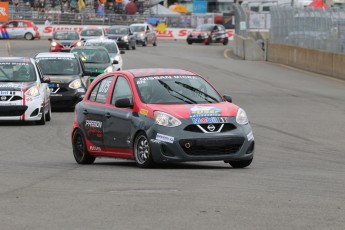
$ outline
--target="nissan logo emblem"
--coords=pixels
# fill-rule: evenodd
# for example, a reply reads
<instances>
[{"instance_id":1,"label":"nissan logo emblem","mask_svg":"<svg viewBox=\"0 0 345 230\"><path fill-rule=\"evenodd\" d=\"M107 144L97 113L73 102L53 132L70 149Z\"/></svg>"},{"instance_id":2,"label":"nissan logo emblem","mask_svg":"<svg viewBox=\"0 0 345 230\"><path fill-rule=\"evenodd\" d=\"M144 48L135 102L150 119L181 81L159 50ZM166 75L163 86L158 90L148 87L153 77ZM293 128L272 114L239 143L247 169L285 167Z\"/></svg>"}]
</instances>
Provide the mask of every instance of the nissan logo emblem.
<instances>
[{"instance_id":1,"label":"nissan logo emblem","mask_svg":"<svg viewBox=\"0 0 345 230\"><path fill-rule=\"evenodd\" d=\"M1 101L6 101L7 97L5 96L1 96Z\"/></svg>"},{"instance_id":2,"label":"nissan logo emblem","mask_svg":"<svg viewBox=\"0 0 345 230\"><path fill-rule=\"evenodd\" d=\"M215 130L215 126L212 124L211 124L207 126L208 130L212 132Z\"/></svg>"}]
</instances>

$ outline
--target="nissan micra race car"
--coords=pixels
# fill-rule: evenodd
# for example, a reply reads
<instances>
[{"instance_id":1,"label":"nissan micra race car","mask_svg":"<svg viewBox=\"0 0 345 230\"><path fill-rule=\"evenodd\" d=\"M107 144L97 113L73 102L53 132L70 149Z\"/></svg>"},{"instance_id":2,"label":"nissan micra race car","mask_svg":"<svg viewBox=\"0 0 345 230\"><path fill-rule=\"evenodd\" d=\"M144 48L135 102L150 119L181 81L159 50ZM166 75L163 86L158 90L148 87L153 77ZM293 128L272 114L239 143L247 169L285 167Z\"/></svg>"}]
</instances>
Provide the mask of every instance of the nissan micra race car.
<instances>
[{"instance_id":1,"label":"nissan micra race car","mask_svg":"<svg viewBox=\"0 0 345 230\"><path fill-rule=\"evenodd\" d=\"M254 155L254 136L245 111L231 102L230 96L222 96L203 78L197 74L189 71L176 69L134 69L130 70L114 72L100 75L91 85L86 94L83 101L77 104L71 136L75 160L80 164L92 164L96 158L101 156L134 159L139 167L152 167L155 163L170 162L199 161L223 161L235 168L242 168L250 165Z\"/></svg>"},{"instance_id":2,"label":"nissan micra race car","mask_svg":"<svg viewBox=\"0 0 345 230\"><path fill-rule=\"evenodd\" d=\"M34 60L30 58L22 58L16 57L2 58L0 60L0 121L16 120L19 121L36 121L37 124L44 125L46 121L51 121L50 91L48 87L49 79L43 77Z\"/></svg>"}]
</instances>

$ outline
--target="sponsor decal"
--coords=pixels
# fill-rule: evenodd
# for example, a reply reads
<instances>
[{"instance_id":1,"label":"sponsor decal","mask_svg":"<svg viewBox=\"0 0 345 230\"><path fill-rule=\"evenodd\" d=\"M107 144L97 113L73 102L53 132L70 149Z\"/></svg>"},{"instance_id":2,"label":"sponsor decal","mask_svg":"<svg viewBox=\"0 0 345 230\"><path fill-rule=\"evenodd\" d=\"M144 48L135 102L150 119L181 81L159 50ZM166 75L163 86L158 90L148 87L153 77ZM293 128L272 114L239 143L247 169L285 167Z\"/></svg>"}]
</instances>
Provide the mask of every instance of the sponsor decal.
<instances>
[{"instance_id":1,"label":"sponsor decal","mask_svg":"<svg viewBox=\"0 0 345 230\"><path fill-rule=\"evenodd\" d=\"M150 143L160 144L161 142L161 141L153 139L149 140L152 142Z\"/></svg>"},{"instance_id":2,"label":"sponsor decal","mask_svg":"<svg viewBox=\"0 0 345 230\"><path fill-rule=\"evenodd\" d=\"M89 149L91 151L101 151L101 148L97 146L90 146Z\"/></svg>"},{"instance_id":3,"label":"sponsor decal","mask_svg":"<svg viewBox=\"0 0 345 230\"><path fill-rule=\"evenodd\" d=\"M148 110L144 109L140 109L139 114L141 114L145 116L149 115L148 114Z\"/></svg>"},{"instance_id":4,"label":"sponsor decal","mask_svg":"<svg viewBox=\"0 0 345 230\"><path fill-rule=\"evenodd\" d=\"M206 106L194 106L190 108L191 113L190 116L191 118L202 117L213 117L220 116L221 112L221 109L216 107Z\"/></svg>"},{"instance_id":5,"label":"sponsor decal","mask_svg":"<svg viewBox=\"0 0 345 230\"><path fill-rule=\"evenodd\" d=\"M0 83L0 88L16 88L23 89L24 87L23 83L2 83L1 85Z\"/></svg>"},{"instance_id":6,"label":"sponsor decal","mask_svg":"<svg viewBox=\"0 0 345 230\"><path fill-rule=\"evenodd\" d=\"M254 140L253 132L251 131L248 135L247 133L247 137L248 141Z\"/></svg>"},{"instance_id":7,"label":"sponsor decal","mask_svg":"<svg viewBox=\"0 0 345 230\"><path fill-rule=\"evenodd\" d=\"M70 61L74 60L74 58L64 57L41 57L43 58L39 58L35 60L37 63L42 60L65 60Z\"/></svg>"},{"instance_id":8,"label":"sponsor decal","mask_svg":"<svg viewBox=\"0 0 345 230\"><path fill-rule=\"evenodd\" d=\"M0 99L2 101L6 101L7 97L5 96L1 96Z\"/></svg>"},{"instance_id":9,"label":"sponsor decal","mask_svg":"<svg viewBox=\"0 0 345 230\"><path fill-rule=\"evenodd\" d=\"M8 2L7 2L0 2L0 21L8 21L9 4Z\"/></svg>"},{"instance_id":10,"label":"sponsor decal","mask_svg":"<svg viewBox=\"0 0 345 230\"><path fill-rule=\"evenodd\" d=\"M174 76L159 76L145 77L139 78L136 82L137 85L142 84L146 82L146 81L159 80L163 80L170 79L168 80L175 79L196 79L198 78L194 76L182 75L178 75Z\"/></svg>"},{"instance_id":11,"label":"sponsor decal","mask_svg":"<svg viewBox=\"0 0 345 230\"><path fill-rule=\"evenodd\" d=\"M101 121L87 120L85 122L85 127L98 128L102 128L102 123Z\"/></svg>"},{"instance_id":12,"label":"sponsor decal","mask_svg":"<svg viewBox=\"0 0 345 230\"><path fill-rule=\"evenodd\" d=\"M195 117L193 118L192 116L192 120L193 124L199 124L216 123L228 123L228 118L226 117Z\"/></svg>"},{"instance_id":13,"label":"sponsor decal","mask_svg":"<svg viewBox=\"0 0 345 230\"><path fill-rule=\"evenodd\" d=\"M85 130L86 128L87 135L89 139L101 140L103 137L102 123L103 122L94 120L86 119L84 124Z\"/></svg>"},{"instance_id":14,"label":"sponsor decal","mask_svg":"<svg viewBox=\"0 0 345 230\"><path fill-rule=\"evenodd\" d=\"M165 142L172 143L174 142L174 137L158 133L157 132L156 139L156 140Z\"/></svg>"},{"instance_id":15,"label":"sponsor decal","mask_svg":"<svg viewBox=\"0 0 345 230\"><path fill-rule=\"evenodd\" d=\"M0 91L0 95L9 95L14 94L14 92L8 91Z\"/></svg>"}]
</instances>

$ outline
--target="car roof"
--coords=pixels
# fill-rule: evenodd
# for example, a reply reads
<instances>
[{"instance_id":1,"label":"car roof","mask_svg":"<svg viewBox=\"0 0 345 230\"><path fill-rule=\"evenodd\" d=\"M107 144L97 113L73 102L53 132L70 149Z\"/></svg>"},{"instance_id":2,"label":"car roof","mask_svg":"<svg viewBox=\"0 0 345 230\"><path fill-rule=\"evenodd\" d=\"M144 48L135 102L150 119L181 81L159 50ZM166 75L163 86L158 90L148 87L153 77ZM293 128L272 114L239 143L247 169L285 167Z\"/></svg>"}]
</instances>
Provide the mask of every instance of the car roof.
<instances>
[{"instance_id":1,"label":"car roof","mask_svg":"<svg viewBox=\"0 0 345 230\"><path fill-rule=\"evenodd\" d=\"M113 25L108 28L116 28L114 27L119 28L117 27L123 28L127 28L130 26L124 25Z\"/></svg>"},{"instance_id":2,"label":"car roof","mask_svg":"<svg viewBox=\"0 0 345 230\"><path fill-rule=\"evenodd\" d=\"M77 47L73 47L72 50L88 50L92 49L97 50L103 50L107 51L105 47L99 46L81 46Z\"/></svg>"},{"instance_id":3,"label":"car roof","mask_svg":"<svg viewBox=\"0 0 345 230\"><path fill-rule=\"evenodd\" d=\"M102 29L104 28L97 26L93 26L95 27L86 27L81 30L89 30L96 29L94 30L98 29L96 30Z\"/></svg>"},{"instance_id":4,"label":"car roof","mask_svg":"<svg viewBox=\"0 0 345 230\"><path fill-rule=\"evenodd\" d=\"M148 25L150 24L144 23L135 23L137 24L132 24L129 26L143 26Z\"/></svg>"},{"instance_id":5,"label":"car roof","mask_svg":"<svg viewBox=\"0 0 345 230\"><path fill-rule=\"evenodd\" d=\"M20 63L27 62L31 61L31 62L33 61L32 58L24 57L0 57L0 62L7 62Z\"/></svg>"},{"instance_id":6,"label":"car roof","mask_svg":"<svg viewBox=\"0 0 345 230\"><path fill-rule=\"evenodd\" d=\"M200 76L195 73L190 71L181 69L163 68L143 68L141 69L131 69L125 70L130 73L131 73L134 78L140 77L151 76L159 76L166 75L170 76L177 75Z\"/></svg>"},{"instance_id":7,"label":"car roof","mask_svg":"<svg viewBox=\"0 0 345 230\"><path fill-rule=\"evenodd\" d=\"M77 31L73 30L69 30L65 29L67 30L58 30L53 33L61 33L59 32L64 33L79 33Z\"/></svg>"},{"instance_id":8,"label":"car roof","mask_svg":"<svg viewBox=\"0 0 345 230\"><path fill-rule=\"evenodd\" d=\"M115 43L116 45L116 41L115 41L111 39L100 39L94 38L96 39L89 39L85 42L88 43L97 42L102 43L100 42L105 43Z\"/></svg>"},{"instance_id":9,"label":"car roof","mask_svg":"<svg viewBox=\"0 0 345 230\"><path fill-rule=\"evenodd\" d=\"M56 52L41 52L43 53L39 53L34 57L37 58L48 57L52 57L69 58L75 58L75 54L73 53Z\"/></svg>"}]
</instances>

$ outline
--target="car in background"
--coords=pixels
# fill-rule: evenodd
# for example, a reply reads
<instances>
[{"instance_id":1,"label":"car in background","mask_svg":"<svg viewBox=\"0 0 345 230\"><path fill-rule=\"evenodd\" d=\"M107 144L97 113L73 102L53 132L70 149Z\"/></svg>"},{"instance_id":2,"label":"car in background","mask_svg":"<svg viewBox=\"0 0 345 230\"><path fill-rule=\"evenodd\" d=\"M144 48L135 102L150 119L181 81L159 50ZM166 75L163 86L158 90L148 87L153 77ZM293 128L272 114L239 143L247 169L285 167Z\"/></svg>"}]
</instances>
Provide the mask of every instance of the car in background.
<instances>
[{"instance_id":1,"label":"car in background","mask_svg":"<svg viewBox=\"0 0 345 230\"><path fill-rule=\"evenodd\" d=\"M124 51L120 51L115 41L110 39L90 39L85 42L84 46L98 46L105 47L107 50L109 54L112 61L116 60L118 63L119 64L114 64L114 70L122 70L123 66L123 60L121 54L125 54L125 52Z\"/></svg>"},{"instance_id":2,"label":"car in background","mask_svg":"<svg viewBox=\"0 0 345 230\"><path fill-rule=\"evenodd\" d=\"M220 95L206 79L195 73L186 70L174 69L133 69L129 70L102 74L91 84L82 102L78 103L75 109L75 116L71 135L74 158L78 164L90 164L94 162L96 157L111 157L133 159L139 167L150 167L157 163L162 163L192 161L223 161L230 164L234 168L243 168L250 165L254 156L254 136L245 111L233 103L231 97L227 95Z\"/></svg>"},{"instance_id":3,"label":"car in background","mask_svg":"<svg viewBox=\"0 0 345 230\"><path fill-rule=\"evenodd\" d=\"M212 43L222 43L223 45L227 45L228 43L228 35L224 26L219 24L204 24L197 27L197 28L187 35L187 39L186 40L189 45L193 44L194 43L203 43L206 45L208 45Z\"/></svg>"},{"instance_id":4,"label":"car in background","mask_svg":"<svg viewBox=\"0 0 345 230\"><path fill-rule=\"evenodd\" d=\"M80 32L80 37L85 41L89 39L93 39L97 38L101 39L102 38L106 38L106 33L103 27L97 26L89 26L85 28Z\"/></svg>"},{"instance_id":5,"label":"car in background","mask_svg":"<svg viewBox=\"0 0 345 230\"><path fill-rule=\"evenodd\" d=\"M91 82L99 75L103 73L112 72L116 70L116 66L119 62L115 60L111 60L110 56L106 48L105 47L97 46L83 46L81 47L75 47L71 49L71 52L74 53L78 54L82 61L84 65L86 70L90 75L90 80Z\"/></svg>"},{"instance_id":6,"label":"car in background","mask_svg":"<svg viewBox=\"0 0 345 230\"><path fill-rule=\"evenodd\" d=\"M157 36L154 29L152 25L144 23L140 24L131 24L130 27L131 32L133 33L136 40L136 44L142 45L143 46L147 46L148 44L152 44L153 46L157 46Z\"/></svg>"},{"instance_id":7,"label":"car in background","mask_svg":"<svg viewBox=\"0 0 345 230\"><path fill-rule=\"evenodd\" d=\"M0 29L1 33L0 34L0 38L5 39L23 38L27 40L34 40L35 38L39 39L40 38L40 34L38 28L32 21L28 20L11 20L7 22L6 22L1 25L0 24Z\"/></svg>"},{"instance_id":8,"label":"car in background","mask_svg":"<svg viewBox=\"0 0 345 230\"><path fill-rule=\"evenodd\" d=\"M49 38L50 44L50 52L69 52L72 47L81 46L83 45L83 41L82 41L78 32L71 30L59 30L54 32L52 38Z\"/></svg>"},{"instance_id":9,"label":"car in background","mask_svg":"<svg viewBox=\"0 0 345 230\"><path fill-rule=\"evenodd\" d=\"M51 119L50 91L48 87L49 79L44 77L32 58L16 57L0 57L0 121L8 121L12 120L17 121L35 121L36 124L43 125Z\"/></svg>"},{"instance_id":10,"label":"car in background","mask_svg":"<svg viewBox=\"0 0 345 230\"><path fill-rule=\"evenodd\" d=\"M82 100L87 88L90 84L90 80L87 72L80 58L77 54L72 53L54 52L45 52L36 54L34 58L37 64L40 68L42 72L45 77L49 77L50 81L48 85L51 93L51 102L53 108L74 108L75 104Z\"/></svg>"},{"instance_id":11,"label":"car in background","mask_svg":"<svg viewBox=\"0 0 345 230\"><path fill-rule=\"evenodd\" d=\"M124 48L128 50L131 48L132 50L136 49L136 40L131 31L129 26L125 26L115 25L113 26L111 26L108 30L107 36L109 40L110 39L115 40L119 48Z\"/></svg>"}]
</instances>

